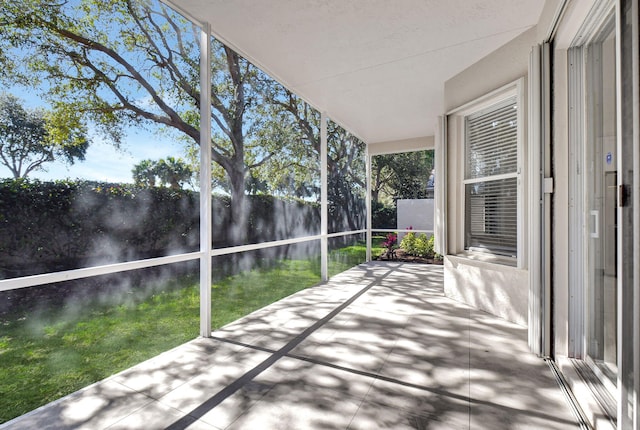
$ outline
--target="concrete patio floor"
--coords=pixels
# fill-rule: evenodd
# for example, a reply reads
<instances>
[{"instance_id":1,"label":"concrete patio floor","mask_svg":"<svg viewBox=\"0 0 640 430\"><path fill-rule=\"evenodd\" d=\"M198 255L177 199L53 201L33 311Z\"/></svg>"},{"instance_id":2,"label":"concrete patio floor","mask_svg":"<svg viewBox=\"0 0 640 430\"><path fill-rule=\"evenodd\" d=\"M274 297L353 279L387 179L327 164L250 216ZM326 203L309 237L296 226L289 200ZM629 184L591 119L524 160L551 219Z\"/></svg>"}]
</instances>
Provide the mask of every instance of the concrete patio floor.
<instances>
[{"instance_id":1,"label":"concrete patio floor","mask_svg":"<svg viewBox=\"0 0 640 430\"><path fill-rule=\"evenodd\" d=\"M212 338L199 338L0 426L1 430L34 429L381 429L558 429L579 428L565 398L545 361L527 352L526 329L444 297L442 266L376 262L362 265L332 278L329 282L298 293L251 314L214 332Z\"/></svg>"}]
</instances>

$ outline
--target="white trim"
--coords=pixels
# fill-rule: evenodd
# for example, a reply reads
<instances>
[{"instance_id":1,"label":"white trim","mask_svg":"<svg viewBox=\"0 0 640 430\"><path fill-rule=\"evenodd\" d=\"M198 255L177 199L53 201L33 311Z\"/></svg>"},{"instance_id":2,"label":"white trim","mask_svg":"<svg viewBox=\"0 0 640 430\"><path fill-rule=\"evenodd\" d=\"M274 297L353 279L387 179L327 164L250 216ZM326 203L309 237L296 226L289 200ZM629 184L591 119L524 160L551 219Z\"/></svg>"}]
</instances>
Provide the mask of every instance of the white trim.
<instances>
[{"instance_id":1,"label":"white trim","mask_svg":"<svg viewBox=\"0 0 640 430\"><path fill-rule=\"evenodd\" d=\"M616 384L617 402L617 428L624 429L623 423L628 420L628 389L633 387L626 387L624 377L627 371L627 364L625 358L625 351L627 347L623 334L625 330L625 322L629 320L626 314L624 280L624 260L623 256L624 246L623 238L626 231L624 232L623 211L618 208L616 222L618 231L617 236L617 304L616 308L617 318L616 324L617 344L617 376ZM621 87L622 73L622 39L621 20L622 8L621 1L617 1L615 13L616 29L616 110L616 144L618 153L617 162L617 184L624 184L623 177L624 158L622 150L623 146L622 125L622 109L623 104Z\"/></svg>"},{"instance_id":2,"label":"white trim","mask_svg":"<svg viewBox=\"0 0 640 430\"><path fill-rule=\"evenodd\" d=\"M462 180L462 183L466 185L471 184L480 183L490 181L497 181L507 179L519 178L520 176L517 171L512 173L509 173L496 175L479 177L480 178L466 179ZM520 165L520 162L517 164Z\"/></svg>"},{"instance_id":3,"label":"white trim","mask_svg":"<svg viewBox=\"0 0 640 430\"><path fill-rule=\"evenodd\" d=\"M200 59L200 114L201 118L200 125L200 250L202 255L200 261L200 336L209 337L211 333L212 319L211 295L212 263L211 258L206 255L212 244L212 196L211 173L212 168L211 141L211 109L210 96L212 87L210 62L211 42L210 27L209 24L202 25L200 47L201 54Z\"/></svg>"},{"instance_id":4,"label":"white trim","mask_svg":"<svg viewBox=\"0 0 640 430\"><path fill-rule=\"evenodd\" d=\"M633 185L633 200L632 204L634 208L633 221L633 261L639 261L640 257L640 193L636 191L640 190L640 53L640 6L638 0L633 0L631 15L634 19L632 30L632 51L634 55L632 59L633 105ZM633 407L634 408L633 423L635 429L640 428L640 353L640 313L636 311L633 315L633 325L634 329L632 345L633 357L634 390ZM640 309L640 264L635 264L633 270L634 310Z\"/></svg>"},{"instance_id":5,"label":"white trim","mask_svg":"<svg viewBox=\"0 0 640 430\"><path fill-rule=\"evenodd\" d=\"M201 258L202 254L200 251L191 253L140 260L71 270L0 280L0 291L5 291L73 280L81 279L96 276L153 267L194 260Z\"/></svg>"},{"instance_id":6,"label":"white trim","mask_svg":"<svg viewBox=\"0 0 640 430\"><path fill-rule=\"evenodd\" d=\"M55 283L91 277L171 264L195 260L203 257L208 260L212 257L287 245L307 242L322 239L322 234L297 238L280 240L240 246L211 249L204 252L195 252L113 264L49 273L0 280L0 291L6 291ZM341 237L367 233L367 229L362 229L328 234L327 238ZM210 285L211 278L208 281Z\"/></svg>"},{"instance_id":7,"label":"white trim","mask_svg":"<svg viewBox=\"0 0 640 430\"><path fill-rule=\"evenodd\" d=\"M527 222L523 217L528 206L525 194L526 178L523 172L523 161L525 146L525 98L524 77L501 87L483 96L452 110L447 113L447 121L454 126L454 130L447 129L444 134L455 133L454 139L447 138L447 146L452 143L456 146L456 150L463 155L457 157L458 163L455 182L458 186L457 198L461 209L464 213L464 206L465 184L486 181L488 177L479 178L470 180L464 179L465 163L464 159L466 139L464 130L465 124L464 118L468 116L493 107L515 97L518 124L517 135L517 167L515 173L496 175L489 178L497 179L517 178L517 242L516 246L517 258L517 268L522 269L526 268L527 232ZM449 244L448 252L463 252L465 247L464 234L465 225L464 220L464 215L456 211L456 244Z\"/></svg>"},{"instance_id":8,"label":"white trim","mask_svg":"<svg viewBox=\"0 0 640 430\"><path fill-rule=\"evenodd\" d=\"M331 233L326 236L329 238L341 237L348 236L358 234L362 234L367 232L367 229L362 229L358 230L350 231L343 232Z\"/></svg>"},{"instance_id":9,"label":"white trim","mask_svg":"<svg viewBox=\"0 0 640 430\"><path fill-rule=\"evenodd\" d=\"M434 230L430 230L410 229L374 229L370 230L373 232L398 233L425 233L434 234Z\"/></svg>"},{"instance_id":10,"label":"white trim","mask_svg":"<svg viewBox=\"0 0 640 430\"><path fill-rule=\"evenodd\" d=\"M542 246L541 267L540 271L543 284L542 289L544 296L543 305L542 338L542 351L545 356L550 355L552 351L552 321L553 315L552 300L552 197L554 180L552 176L553 172L552 161L553 161L552 146L553 139L552 134L552 112L553 58L552 43L548 41L542 44L542 76L543 80L541 88L542 92L542 134L541 163L542 171L540 176L541 198L542 206L540 210L542 226L541 236ZM531 198L528 203L531 204Z\"/></svg>"},{"instance_id":11,"label":"white trim","mask_svg":"<svg viewBox=\"0 0 640 430\"><path fill-rule=\"evenodd\" d=\"M551 154L551 102L550 98L551 90L551 50L549 42L533 47L530 55L529 76L529 104L528 121L529 135L527 148L528 160L528 197L529 205L528 220L529 230L527 259L529 272L529 347L535 353L541 356L548 356L551 352L551 284L550 271L551 233L550 194L553 188L546 189L546 184L554 181L546 176L551 174L550 162Z\"/></svg>"},{"instance_id":12,"label":"white trim","mask_svg":"<svg viewBox=\"0 0 640 430\"><path fill-rule=\"evenodd\" d=\"M527 176L523 173L525 144L526 143L525 136L525 115L524 78L520 78L516 83L517 124L518 122L517 135L518 133L517 143L517 220L517 242L516 246L517 252L517 268L522 269L526 269L528 243L525 239L527 236L527 223L524 216L526 210L530 204L530 199L525 199L525 192L527 184Z\"/></svg>"},{"instance_id":13,"label":"white trim","mask_svg":"<svg viewBox=\"0 0 640 430\"><path fill-rule=\"evenodd\" d=\"M581 25L570 44L570 47L585 46L593 41L593 40L600 33L599 28L607 18L615 13L617 0L599 0L594 2L594 3L586 18Z\"/></svg>"},{"instance_id":14,"label":"white trim","mask_svg":"<svg viewBox=\"0 0 640 430\"><path fill-rule=\"evenodd\" d=\"M505 85L463 105L449 111L446 115L449 116L453 115L458 116L467 116L481 111L515 96L519 99L523 96L522 90L524 78L520 78L517 80ZM519 100L518 104L519 109L522 104Z\"/></svg>"},{"instance_id":15,"label":"white trim","mask_svg":"<svg viewBox=\"0 0 640 430\"><path fill-rule=\"evenodd\" d=\"M327 237L328 229L328 148L328 127L327 123L328 119L326 113L322 111L320 122L320 135L321 139L320 144L321 178L321 278L324 282L328 280L328 241Z\"/></svg>"},{"instance_id":16,"label":"white trim","mask_svg":"<svg viewBox=\"0 0 640 430\"><path fill-rule=\"evenodd\" d=\"M528 147L529 193L530 204L529 209L529 245L530 249L529 256L529 297L528 320L528 340L531 351L538 355L543 355L542 340L543 332L541 322L543 315L542 300L541 253L537 251L541 249L541 218L540 210L542 203L539 177L541 172L541 125L542 102L541 98L542 72L541 45L533 47L530 54L529 73L529 117L528 128L529 132Z\"/></svg>"},{"instance_id":17,"label":"white trim","mask_svg":"<svg viewBox=\"0 0 640 430\"><path fill-rule=\"evenodd\" d=\"M434 251L442 255L446 255L447 251L447 185L448 181L447 176L447 117L443 115L438 117L438 122L436 127L435 170L435 176L436 180L434 190Z\"/></svg>"},{"instance_id":18,"label":"white trim","mask_svg":"<svg viewBox=\"0 0 640 430\"><path fill-rule=\"evenodd\" d=\"M575 47L567 50L568 62L568 105L569 165L569 219L574 221L569 223L569 333L568 355L572 358L583 358L585 354L585 314L584 275L585 259L583 249L583 237L585 232L584 213L583 173L584 169L583 141L585 136L584 121L584 87L583 83L584 65L584 54L581 47Z\"/></svg>"},{"instance_id":19,"label":"white trim","mask_svg":"<svg viewBox=\"0 0 640 430\"><path fill-rule=\"evenodd\" d=\"M360 230L350 231L334 233L323 235L322 234L297 238L279 240L252 244L214 249L210 250L209 255L212 257L257 250L288 245L301 243L318 240L322 241L323 238L333 238L366 233L367 229L362 229Z\"/></svg>"},{"instance_id":20,"label":"white trim","mask_svg":"<svg viewBox=\"0 0 640 430\"><path fill-rule=\"evenodd\" d=\"M550 25L543 41L545 43L551 43L554 39L559 27L562 20L567 10L569 4L571 0L561 0L559 5L557 7L553 17Z\"/></svg>"},{"instance_id":21,"label":"white trim","mask_svg":"<svg viewBox=\"0 0 640 430\"><path fill-rule=\"evenodd\" d=\"M366 178L366 241L366 262L370 262L372 259L372 254L371 250L372 246L372 213L371 190L371 170L372 157L370 154L368 144L365 147L365 156Z\"/></svg>"}]
</instances>

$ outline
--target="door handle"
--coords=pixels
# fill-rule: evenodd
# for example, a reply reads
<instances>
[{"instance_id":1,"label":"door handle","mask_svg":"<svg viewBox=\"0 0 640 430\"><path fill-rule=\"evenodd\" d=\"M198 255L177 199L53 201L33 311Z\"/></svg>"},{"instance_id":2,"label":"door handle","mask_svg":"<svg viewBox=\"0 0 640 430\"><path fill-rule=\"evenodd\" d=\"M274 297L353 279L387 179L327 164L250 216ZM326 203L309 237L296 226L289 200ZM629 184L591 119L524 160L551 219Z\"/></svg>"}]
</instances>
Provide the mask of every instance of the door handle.
<instances>
[{"instance_id":1,"label":"door handle","mask_svg":"<svg viewBox=\"0 0 640 430\"><path fill-rule=\"evenodd\" d=\"M591 216L594 224L594 226L591 233L591 238L599 238L599 211L597 210L591 210L590 213Z\"/></svg>"}]
</instances>

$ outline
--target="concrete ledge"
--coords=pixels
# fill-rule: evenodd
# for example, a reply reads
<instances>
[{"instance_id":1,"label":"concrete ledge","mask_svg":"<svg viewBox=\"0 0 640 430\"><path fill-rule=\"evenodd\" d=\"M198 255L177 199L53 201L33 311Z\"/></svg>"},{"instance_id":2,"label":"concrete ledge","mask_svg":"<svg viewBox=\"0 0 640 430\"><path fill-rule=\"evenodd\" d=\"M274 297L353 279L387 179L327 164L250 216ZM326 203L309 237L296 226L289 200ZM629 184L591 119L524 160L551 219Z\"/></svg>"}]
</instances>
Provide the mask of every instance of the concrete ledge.
<instances>
[{"instance_id":1,"label":"concrete ledge","mask_svg":"<svg viewBox=\"0 0 640 430\"><path fill-rule=\"evenodd\" d=\"M527 270L519 269L511 266L457 256L449 255L444 258L444 291L446 296L523 326L528 326L528 298L529 290L528 285L529 279Z\"/></svg>"}]
</instances>

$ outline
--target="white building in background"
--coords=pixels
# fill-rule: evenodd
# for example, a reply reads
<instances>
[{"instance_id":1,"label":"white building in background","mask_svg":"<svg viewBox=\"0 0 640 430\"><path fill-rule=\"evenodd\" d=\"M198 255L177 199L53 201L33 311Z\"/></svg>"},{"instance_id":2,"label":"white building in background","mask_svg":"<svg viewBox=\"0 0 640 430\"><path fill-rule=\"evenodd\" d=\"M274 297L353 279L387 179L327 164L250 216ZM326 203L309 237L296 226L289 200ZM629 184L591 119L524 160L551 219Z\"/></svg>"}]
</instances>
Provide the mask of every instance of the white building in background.
<instances>
[{"instance_id":1,"label":"white building in background","mask_svg":"<svg viewBox=\"0 0 640 430\"><path fill-rule=\"evenodd\" d=\"M397 229L402 230L410 228L419 231L433 231L434 225L434 199L396 199L397 215ZM405 233L399 232L398 237L398 242L400 242Z\"/></svg>"}]
</instances>

